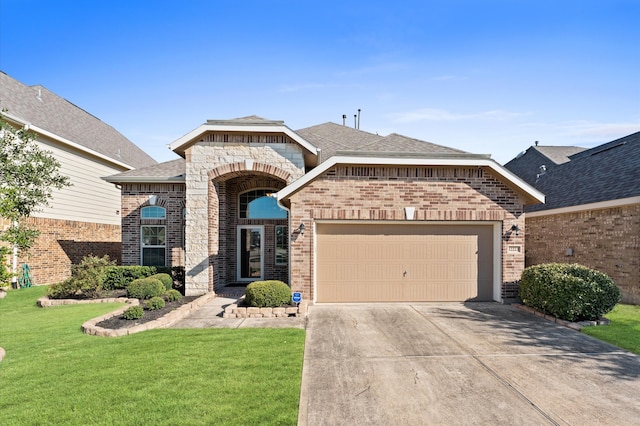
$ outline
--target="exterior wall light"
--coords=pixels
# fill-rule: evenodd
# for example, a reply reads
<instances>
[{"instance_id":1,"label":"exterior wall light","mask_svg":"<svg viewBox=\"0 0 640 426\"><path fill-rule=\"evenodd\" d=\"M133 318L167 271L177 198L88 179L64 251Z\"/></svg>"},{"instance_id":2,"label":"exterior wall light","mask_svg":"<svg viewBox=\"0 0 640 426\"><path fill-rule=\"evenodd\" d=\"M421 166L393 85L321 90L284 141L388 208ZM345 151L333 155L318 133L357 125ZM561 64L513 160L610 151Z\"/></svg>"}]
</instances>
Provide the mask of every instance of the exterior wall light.
<instances>
[{"instance_id":1,"label":"exterior wall light","mask_svg":"<svg viewBox=\"0 0 640 426\"><path fill-rule=\"evenodd\" d=\"M298 231L300 235L303 235L305 230L305 226L304 223L301 223L298 228Z\"/></svg>"},{"instance_id":2,"label":"exterior wall light","mask_svg":"<svg viewBox=\"0 0 640 426\"><path fill-rule=\"evenodd\" d=\"M510 230L515 233L516 236L519 236L520 230L519 226L517 224L513 224Z\"/></svg>"}]
</instances>

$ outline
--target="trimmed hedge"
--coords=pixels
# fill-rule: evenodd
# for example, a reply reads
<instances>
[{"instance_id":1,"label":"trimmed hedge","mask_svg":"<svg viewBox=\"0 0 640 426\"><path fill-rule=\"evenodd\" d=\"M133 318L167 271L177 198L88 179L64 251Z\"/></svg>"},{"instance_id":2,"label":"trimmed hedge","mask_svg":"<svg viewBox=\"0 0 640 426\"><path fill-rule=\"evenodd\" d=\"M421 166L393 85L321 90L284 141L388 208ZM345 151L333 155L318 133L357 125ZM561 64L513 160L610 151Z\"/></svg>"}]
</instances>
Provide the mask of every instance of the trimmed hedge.
<instances>
[{"instance_id":1,"label":"trimmed hedge","mask_svg":"<svg viewBox=\"0 0 640 426\"><path fill-rule=\"evenodd\" d=\"M151 276L148 278L153 278L157 279L162 282L165 287L166 290L171 290L173 287L173 279L170 274L164 273L159 273Z\"/></svg>"},{"instance_id":2,"label":"trimmed hedge","mask_svg":"<svg viewBox=\"0 0 640 426\"><path fill-rule=\"evenodd\" d=\"M603 273L578 264L570 264L550 263L528 267L523 271L520 286L520 296L524 304L544 313L569 321L594 320L611 311L620 300L620 291L609 276Z\"/></svg>"},{"instance_id":3,"label":"trimmed hedge","mask_svg":"<svg viewBox=\"0 0 640 426\"><path fill-rule=\"evenodd\" d=\"M171 290L167 290L162 296L167 302L171 302L181 300L183 296L182 295L178 290L172 289Z\"/></svg>"},{"instance_id":4,"label":"trimmed hedge","mask_svg":"<svg viewBox=\"0 0 640 426\"><path fill-rule=\"evenodd\" d=\"M104 288L108 290L119 289L124 289L134 280L151 276L157 273L156 267L146 266L110 266L105 269Z\"/></svg>"},{"instance_id":5,"label":"trimmed hedge","mask_svg":"<svg viewBox=\"0 0 640 426\"><path fill-rule=\"evenodd\" d=\"M163 308L166 306L165 300L161 297L155 296L143 302L144 309L149 310L155 310Z\"/></svg>"},{"instance_id":6,"label":"trimmed hedge","mask_svg":"<svg viewBox=\"0 0 640 426\"><path fill-rule=\"evenodd\" d=\"M256 307L277 307L291 303L291 290L289 286L281 281L271 280L269 281L255 281L247 286L245 294L245 301L249 306Z\"/></svg>"},{"instance_id":7,"label":"trimmed hedge","mask_svg":"<svg viewBox=\"0 0 640 426\"><path fill-rule=\"evenodd\" d=\"M133 320L138 319L143 317L144 313L142 306L132 306L123 312L122 317L127 320Z\"/></svg>"},{"instance_id":8,"label":"trimmed hedge","mask_svg":"<svg viewBox=\"0 0 640 426\"><path fill-rule=\"evenodd\" d=\"M153 297L160 296L166 291L166 289L162 282L157 279L148 277L150 278L143 278L135 280L128 285L127 290L128 297L140 299L149 299Z\"/></svg>"}]
</instances>

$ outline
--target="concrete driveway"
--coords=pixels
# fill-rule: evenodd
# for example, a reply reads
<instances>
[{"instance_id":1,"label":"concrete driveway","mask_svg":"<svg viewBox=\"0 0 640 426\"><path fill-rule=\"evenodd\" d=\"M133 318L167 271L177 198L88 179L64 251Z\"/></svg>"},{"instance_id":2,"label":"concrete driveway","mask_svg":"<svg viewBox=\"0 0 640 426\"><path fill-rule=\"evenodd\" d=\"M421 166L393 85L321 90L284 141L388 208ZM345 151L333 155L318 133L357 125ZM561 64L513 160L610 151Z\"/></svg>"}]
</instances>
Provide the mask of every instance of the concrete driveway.
<instances>
[{"instance_id":1,"label":"concrete driveway","mask_svg":"<svg viewBox=\"0 0 640 426\"><path fill-rule=\"evenodd\" d=\"M310 308L304 359L299 421L299 425L452 425L471 424L496 425L640 425L640 357L511 307L494 303L420 303L416 304L391 304L315 305Z\"/></svg>"}]
</instances>

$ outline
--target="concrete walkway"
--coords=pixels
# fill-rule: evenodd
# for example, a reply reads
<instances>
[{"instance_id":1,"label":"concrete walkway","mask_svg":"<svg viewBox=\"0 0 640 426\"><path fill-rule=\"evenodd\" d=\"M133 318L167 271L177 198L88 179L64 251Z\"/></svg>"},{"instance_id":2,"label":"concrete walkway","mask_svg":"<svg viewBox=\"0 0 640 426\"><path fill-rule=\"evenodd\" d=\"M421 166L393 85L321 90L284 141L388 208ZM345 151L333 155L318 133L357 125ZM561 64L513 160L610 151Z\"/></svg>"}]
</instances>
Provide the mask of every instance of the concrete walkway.
<instances>
[{"instance_id":1,"label":"concrete walkway","mask_svg":"<svg viewBox=\"0 0 640 426\"><path fill-rule=\"evenodd\" d=\"M299 425L534 425L640 425L640 357L587 336L508 306L495 303L425 303L405 304L317 305L310 307L305 348L299 419Z\"/></svg>"},{"instance_id":2,"label":"concrete walkway","mask_svg":"<svg viewBox=\"0 0 640 426\"><path fill-rule=\"evenodd\" d=\"M202 307L196 310L188 316L172 325L170 328L306 328L306 318L254 318L232 319L223 319L222 314L225 307L238 301L238 297L231 297L219 296L214 298Z\"/></svg>"}]
</instances>

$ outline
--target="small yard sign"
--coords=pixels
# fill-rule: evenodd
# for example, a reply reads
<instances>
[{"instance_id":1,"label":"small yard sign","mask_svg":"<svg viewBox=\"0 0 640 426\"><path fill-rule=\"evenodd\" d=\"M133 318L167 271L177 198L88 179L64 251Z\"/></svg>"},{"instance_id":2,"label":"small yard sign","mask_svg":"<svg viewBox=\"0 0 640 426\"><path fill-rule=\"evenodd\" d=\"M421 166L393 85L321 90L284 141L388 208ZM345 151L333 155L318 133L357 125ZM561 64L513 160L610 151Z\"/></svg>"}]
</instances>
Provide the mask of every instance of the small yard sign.
<instances>
[{"instance_id":1,"label":"small yard sign","mask_svg":"<svg viewBox=\"0 0 640 426\"><path fill-rule=\"evenodd\" d=\"M295 303L300 303L302 300L302 296L301 292L293 292L292 295L292 301Z\"/></svg>"}]
</instances>

